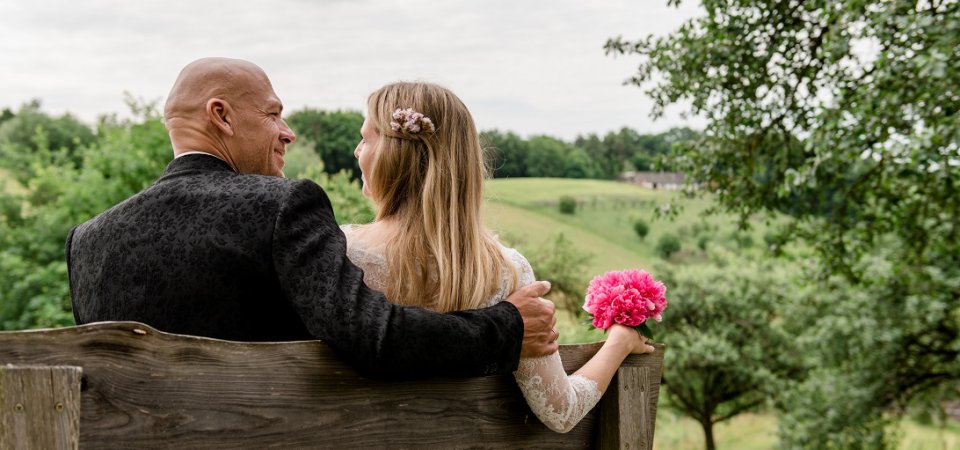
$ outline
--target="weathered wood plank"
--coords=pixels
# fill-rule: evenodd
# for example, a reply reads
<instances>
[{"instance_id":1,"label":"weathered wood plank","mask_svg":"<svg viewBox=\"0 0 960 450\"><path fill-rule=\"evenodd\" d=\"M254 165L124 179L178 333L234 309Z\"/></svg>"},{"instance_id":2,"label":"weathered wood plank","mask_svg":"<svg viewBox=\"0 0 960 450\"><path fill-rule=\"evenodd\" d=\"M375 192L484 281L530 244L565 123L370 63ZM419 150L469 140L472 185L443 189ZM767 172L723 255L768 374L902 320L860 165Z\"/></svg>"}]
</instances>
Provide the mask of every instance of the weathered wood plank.
<instances>
[{"instance_id":1,"label":"weathered wood plank","mask_svg":"<svg viewBox=\"0 0 960 450\"><path fill-rule=\"evenodd\" d=\"M637 365L622 365L619 369L600 405L597 447L604 449L652 450L662 369L664 345L656 343L657 351L651 358L640 358L644 363Z\"/></svg>"},{"instance_id":2,"label":"weathered wood plank","mask_svg":"<svg viewBox=\"0 0 960 450\"><path fill-rule=\"evenodd\" d=\"M80 394L81 368L70 366L26 366L0 365L0 449L77 449L79 442Z\"/></svg>"},{"instance_id":3,"label":"weathered wood plank","mask_svg":"<svg viewBox=\"0 0 960 450\"><path fill-rule=\"evenodd\" d=\"M51 330L0 333L0 363L82 366L84 386L81 399L80 444L86 448L182 448L347 447L384 446L403 448L510 447L588 448L596 441L596 409L569 434L557 434L544 427L528 409L510 376L397 382L382 382L361 377L322 342L244 343L168 334L135 322L114 322ZM566 369L572 372L596 352L600 344L561 346ZM631 356L623 367L648 367L662 356L662 348L655 355Z\"/></svg>"}]
</instances>

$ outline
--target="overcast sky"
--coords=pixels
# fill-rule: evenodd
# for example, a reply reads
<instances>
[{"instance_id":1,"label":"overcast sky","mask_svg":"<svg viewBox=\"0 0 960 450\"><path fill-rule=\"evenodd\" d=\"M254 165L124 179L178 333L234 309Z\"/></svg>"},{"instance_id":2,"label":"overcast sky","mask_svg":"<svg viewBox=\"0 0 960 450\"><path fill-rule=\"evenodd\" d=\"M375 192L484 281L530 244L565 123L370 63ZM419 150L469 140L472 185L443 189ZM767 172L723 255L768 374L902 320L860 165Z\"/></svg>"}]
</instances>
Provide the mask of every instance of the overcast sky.
<instances>
[{"instance_id":1,"label":"overcast sky","mask_svg":"<svg viewBox=\"0 0 960 450\"><path fill-rule=\"evenodd\" d=\"M602 48L607 38L621 35L630 39L673 31L684 21L700 13L699 2L687 1L678 8L666 6L666 0L499 0L476 2L405 0L310 1L306 0L180 0L162 1L100 0L26 0L0 3L0 107L15 108L32 98L41 98L44 110L53 113L68 111L91 123L102 113L125 113L123 91L148 100L163 101L179 70L190 61L203 56L224 56L247 59L265 68L288 112L304 107L363 110L367 93L393 80L425 80L443 84L458 94L470 108L480 129L500 128L526 135L547 134L567 139L589 132L603 133L626 126L650 133L679 125L701 126L703 122L680 119L678 107L654 123L650 118L651 102L639 88L621 83L635 71L637 58L605 56Z\"/></svg>"}]
</instances>

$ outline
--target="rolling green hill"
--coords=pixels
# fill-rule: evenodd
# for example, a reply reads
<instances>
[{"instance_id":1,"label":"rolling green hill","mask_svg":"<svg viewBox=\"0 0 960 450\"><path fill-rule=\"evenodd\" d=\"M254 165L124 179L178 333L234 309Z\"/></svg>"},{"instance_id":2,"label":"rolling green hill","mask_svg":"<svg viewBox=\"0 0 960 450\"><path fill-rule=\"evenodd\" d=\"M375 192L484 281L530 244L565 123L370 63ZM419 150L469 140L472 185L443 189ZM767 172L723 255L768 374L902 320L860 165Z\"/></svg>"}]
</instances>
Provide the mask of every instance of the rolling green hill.
<instances>
[{"instance_id":1,"label":"rolling green hill","mask_svg":"<svg viewBox=\"0 0 960 450\"><path fill-rule=\"evenodd\" d=\"M731 244L731 237L736 229L735 219L727 214L702 218L702 213L713 204L709 198L685 198L680 192L648 190L634 185L612 181L538 178L493 179L487 183L486 223L506 241L522 250L540 245L557 233L564 233L579 249L592 253L595 257L586 269L590 275L627 268L652 269L660 260L655 251L656 241L667 232L681 238L682 250L674 257L679 262L694 263L703 258L697 242L703 238L715 243ZM573 196L579 203L574 215L561 214L557 206L560 196ZM753 242L754 251L761 251L766 225L758 223L748 234ZM636 219L644 219L650 226L650 233L642 240L634 233L633 224ZM679 214L672 220L657 217L657 209L680 207Z\"/></svg>"}]
</instances>

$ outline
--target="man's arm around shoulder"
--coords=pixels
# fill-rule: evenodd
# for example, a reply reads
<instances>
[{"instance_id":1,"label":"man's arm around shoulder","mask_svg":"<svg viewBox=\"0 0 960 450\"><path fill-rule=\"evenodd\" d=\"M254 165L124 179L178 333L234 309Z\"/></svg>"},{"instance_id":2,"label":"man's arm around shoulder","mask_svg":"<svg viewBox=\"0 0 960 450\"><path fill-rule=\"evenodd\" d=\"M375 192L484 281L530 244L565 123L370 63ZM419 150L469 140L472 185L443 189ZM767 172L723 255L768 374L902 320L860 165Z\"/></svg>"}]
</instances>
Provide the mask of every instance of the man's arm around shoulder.
<instances>
[{"instance_id":1,"label":"man's arm around shoulder","mask_svg":"<svg viewBox=\"0 0 960 450\"><path fill-rule=\"evenodd\" d=\"M473 376L509 373L516 369L524 340L524 318L519 312L541 310L540 318L532 320L541 324L552 320L552 307L535 304L532 300L502 303L490 308L441 314L414 307L402 307L388 303L381 293L369 289L362 281L362 272L346 258L346 239L337 225L328 198L319 186L309 181L297 181L281 208L274 232L273 251L274 264L285 296L293 305L312 334L324 340L357 369L368 375L393 378L408 378L438 376ZM547 308L551 319L542 319Z\"/></svg>"}]
</instances>

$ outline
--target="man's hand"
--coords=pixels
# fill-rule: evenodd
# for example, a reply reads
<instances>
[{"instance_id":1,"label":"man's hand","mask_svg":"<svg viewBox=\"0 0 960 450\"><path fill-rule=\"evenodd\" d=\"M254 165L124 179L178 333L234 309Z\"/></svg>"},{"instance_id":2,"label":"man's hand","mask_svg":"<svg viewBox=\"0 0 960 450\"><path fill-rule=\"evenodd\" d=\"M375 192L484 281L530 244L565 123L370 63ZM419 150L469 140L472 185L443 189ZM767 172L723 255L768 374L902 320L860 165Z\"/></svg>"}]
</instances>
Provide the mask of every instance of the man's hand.
<instances>
[{"instance_id":1,"label":"man's hand","mask_svg":"<svg viewBox=\"0 0 960 450\"><path fill-rule=\"evenodd\" d=\"M516 306L522 316L524 327L523 340L520 357L533 357L550 355L558 350L557 340L559 335L555 328L556 324L555 309L553 302L540 298L550 290L550 283L545 281L538 281L523 287L512 293L506 301Z\"/></svg>"}]
</instances>

